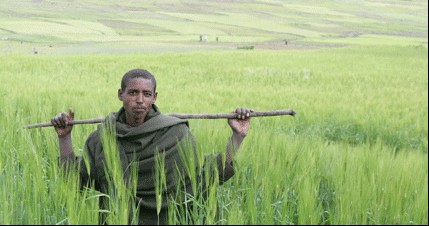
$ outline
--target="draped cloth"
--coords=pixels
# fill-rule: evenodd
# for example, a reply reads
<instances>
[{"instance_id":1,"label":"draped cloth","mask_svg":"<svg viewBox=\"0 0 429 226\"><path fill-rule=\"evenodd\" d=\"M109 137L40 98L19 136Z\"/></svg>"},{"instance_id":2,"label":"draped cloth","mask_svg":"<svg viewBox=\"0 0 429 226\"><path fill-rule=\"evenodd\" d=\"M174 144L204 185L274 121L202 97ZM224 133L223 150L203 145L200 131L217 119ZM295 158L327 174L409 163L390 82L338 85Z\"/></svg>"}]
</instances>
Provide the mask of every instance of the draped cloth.
<instances>
[{"instance_id":1,"label":"draped cloth","mask_svg":"<svg viewBox=\"0 0 429 226\"><path fill-rule=\"evenodd\" d=\"M136 127L131 127L126 124L124 108L110 114L106 117L105 122L99 125L96 131L92 132L85 143L85 148L87 159L87 165L81 164L80 171L83 184L93 181L97 190L106 193L108 185L105 172L106 162L102 139L104 129L115 129L114 133L124 176L124 183L128 182L132 163L137 165L138 181L137 179L136 202L140 210L139 224L167 224L168 196L175 195L180 181L178 173L186 175L184 163L192 159L198 163L195 140L189 129L187 120L161 114L157 106L153 105L145 119L144 123ZM166 185L162 192L161 212L158 217L156 206L156 183L155 166L159 153L165 160L165 167ZM205 156L209 163L216 166L220 185L234 175L233 166L228 164L224 165L221 154ZM183 185L187 192L192 192L190 179L186 176ZM214 175L213 167L204 166L200 169L196 163L195 170L201 172L208 170ZM205 183L205 179L198 182Z\"/></svg>"}]
</instances>

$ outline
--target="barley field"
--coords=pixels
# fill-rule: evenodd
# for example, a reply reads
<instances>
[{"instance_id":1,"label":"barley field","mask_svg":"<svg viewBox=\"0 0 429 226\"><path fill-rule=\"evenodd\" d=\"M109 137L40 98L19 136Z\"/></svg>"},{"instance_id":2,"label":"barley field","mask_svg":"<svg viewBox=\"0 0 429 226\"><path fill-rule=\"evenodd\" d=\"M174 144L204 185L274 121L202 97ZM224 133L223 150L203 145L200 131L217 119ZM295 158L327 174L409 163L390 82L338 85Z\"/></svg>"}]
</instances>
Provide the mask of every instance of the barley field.
<instances>
[{"instance_id":1,"label":"barley field","mask_svg":"<svg viewBox=\"0 0 429 226\"><path fill-rule=\"evenodd\" d=\"M208 1L193 11L180 1L160 1L156 4L127 1L115 5L110 1L93 0L82 3L71 1L0 1L0 112L0 224L97 224L101 212L107 214L109 224L135 223L135 210L127 207L134 190L119 186L115 192L103 195L92 188L80 190L76 173L65 173L58 165L58 139L53 128L23 129L25 125L48 121L55 115L72 107L75 112L75 119L101 118L121 107L117 92L123 74L133 68L145 68L157 77L158 104L162 113L227 113L240 106L260 111L292 109L297 113L294 117L284 116L252 118L249 133L235 157L236 175L221 186L213 185L206 203L193 196L188 201L199 207L189 216L181 216L172 211L169 223L242 224L428 224L428 82L427 1L345 1L340 8L334 0L314 6L308 1L233 1ZM223 153L231 131L225 119L193 120L188 121L201 153ZM75 153L82 155L85 139L98 125L75 125L72 134ZM102 196L111 200L109 209L100 209L97 202ZM197 41L201 29L210 36L207 44ZM243 10L243 5L255 12L253 22ZM115 148L105 150L112 154L111 165L116 168ZM283 42L285 35L293 40L287 46ZM111 180L120 181L121 175L113 174ZM73 17L79 13L83 15L79 21ZM175 202L170 202L170 208L176 210ZM212 37L220 37L220 42L213 41ZM48 28L49 33L36 27ZM160 181L163 172L158 170ZM149 34L140 32L146 28ZM10 15L21 20L12 20Z\"/></svg>"}]
</instances>

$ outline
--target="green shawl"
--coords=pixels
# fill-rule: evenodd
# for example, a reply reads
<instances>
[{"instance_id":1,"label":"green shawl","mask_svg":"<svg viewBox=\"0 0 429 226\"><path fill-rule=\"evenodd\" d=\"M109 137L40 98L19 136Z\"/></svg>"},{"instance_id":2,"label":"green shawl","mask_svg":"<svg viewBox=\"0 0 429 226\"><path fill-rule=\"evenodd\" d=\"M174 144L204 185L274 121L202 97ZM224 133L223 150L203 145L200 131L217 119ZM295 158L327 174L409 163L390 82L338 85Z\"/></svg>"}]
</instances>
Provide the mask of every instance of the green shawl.
<instances>
[{"instance_id":1,"label":"green shawl","mask_svg":"<svg viewBox=\"0 0 429 226\"><path fill-rule=\"evenodd\" d=\"M140 208L140 223L149 224L166 223L167 215L167 198L169 194L176 191L179 178L177 176L177 169L184 173L183 164L179 153L179 149L192 144L191 149L185 149L188 153L185 152L186 158L196 158L194 139L188 127L188 121L174 117L161 114L157 106L153 105L143 124L136 127L131 127L126 124L124 108L122 108L117 112L109 114L106 118L105 123L100 124L97 130L90 135L86 142L86 152L88 159L90 174L83 172L84 175L88 175L87 179L94 180L96 188L102 192L106 192L107 182L104 170L106 166L101 135L104 128L115 128L117 145L124 175L125 182L129 174L130 164L132 161L138 164L138 176L136 200ZM158 152L165 156L166 188L163 192L161 211L159 218L159 223L156 208L155 157ZM188 180L186 186L189 192L190 185ZM86 171L84 166L81 170Z\"/></svg>"},{"instance_id":2,"label":"green shawl","mask_svg":"<svg viewBox=\"0 0 429 226\"><path fill-rule=\"evenodd\" d=\"M190 131L186 120L181 119L161 114L157 106L153 105L143 124L137 127L130 127L126 124L124 108L122 108L117 112L111 113L106 117L105 122L99 125L96 131L92 132L85 143L86 164L79 164L83 187L89 182L94 183L96 189L107 194L108 183L105 171L107 167L102 138L103 131L114 131L117 149L121 163L125 183L127 183L130 172L130 166L132 162L137 164L138 181L135 201L140 211L139 224L167 224L167 215L168 205L167 200L170 195L181 198L184 193L176 194L179 182L182 189L186 189L186 193L192 193L191 183L186 171L179 151L183 149L184 161L189 162L193 159L197 162L197 153L194 138ZM234 175L233 165L225 164L221 154L205 155L203 168L195 167L197 174L202 175L208 174L213 176L217 169L220 184L222 184ZM161 212L158 217L156 206L155 169L157 152L163 155L165 160L166 185L162 192ZM206 180L197 177L200 186L206 189ZM185 176L184 183L177 175L178 171ZM83 157L78 157L77 162L82 163Z\"/></svg>"}]
</instances>

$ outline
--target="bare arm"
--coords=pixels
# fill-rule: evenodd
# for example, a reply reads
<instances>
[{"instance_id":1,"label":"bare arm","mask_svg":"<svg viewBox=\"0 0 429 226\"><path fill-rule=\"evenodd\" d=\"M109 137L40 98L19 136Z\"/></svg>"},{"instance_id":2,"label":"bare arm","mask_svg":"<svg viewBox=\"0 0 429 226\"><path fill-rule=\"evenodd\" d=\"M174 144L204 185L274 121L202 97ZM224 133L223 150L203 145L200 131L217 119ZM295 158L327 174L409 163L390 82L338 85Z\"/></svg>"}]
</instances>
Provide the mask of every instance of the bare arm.
<instances>
[{"instance_id":1,"label":"bare arm","mask_svg":"<svg viewBox=\"0 0 429 226\"><path fill-rule=\"evenodd\" d=\"M228 119L228 123L232 129L233 133L231 137L228 142L226 149L226 163L230 164L231 166L233 160L233 156L235 155L238 150L248 131L250 126L250 112L253 112L253 110L245 108L237 108L234 113L237 113L237 119Z\"/></svg>"},{"instance_id":2,"label":"bare arm","mask_svg":"<svg viewBox=\"0 0 429 226\"><path fill-rule=\"evenodd\" d=\"M69 114L68 114L64 112L60 113L51 119L51 123L52 123L54 127L59 139L60 157L61 160L75 159L75 155L73 149L71 134L72 129L73 125L68 124L74 119L74 114L73 110L69 107Z\"/></svg>"}]
</instances>

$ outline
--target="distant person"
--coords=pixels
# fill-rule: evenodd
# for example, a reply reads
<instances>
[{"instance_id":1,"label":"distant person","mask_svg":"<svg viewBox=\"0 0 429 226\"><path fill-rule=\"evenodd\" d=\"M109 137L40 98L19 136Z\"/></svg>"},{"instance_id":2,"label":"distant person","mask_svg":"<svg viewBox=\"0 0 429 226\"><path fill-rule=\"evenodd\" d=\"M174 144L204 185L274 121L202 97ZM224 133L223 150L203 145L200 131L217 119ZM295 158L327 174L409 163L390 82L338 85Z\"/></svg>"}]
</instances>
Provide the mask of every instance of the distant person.
<instances>
[{"instance_id":1,"label":"distant person","mask_svg":"<svg viewBox=\"0 0 429 226\"><path fill-rule=\"evenodd\" d=\"M129 172L127 167L132 160L138 163L138 175L136 204L140 210L139 224L168 224L168 205L167 200L169 195L175 194L179 180L176 176L176 165L181 172L185 170L178 150L190 143L192 147L186 156L191 157L196 156L196 148L193 134L191 133L186 120L162 114L155 104L157 98L156 81L153 75L145 69L134 69L129 71L123 76L118 94L118 98L123 104L119 111L110 113L106 118L106 123L99 125L97 130L91 133L85 143L85 149L88 159L88 172L82 157L76 156L73 150L71 134L73 126L68 123L74 119L74 112L70 108L68 114L64 112L58 114L50 120L59 138L60 155L59 162L63 164L72 164L78 167L81 176L82 186L87 186L89 182L93 182L96 189L107 194L108 183L105 174L105 157L101 140L101 128L107 128L106 124L113 123L116 129L116 138L125 181ZM249 130L250 120L249 116L252 111L246 108L236 108L237 119L228 119L228 123L232 130L232 134L226 147L226 159L223 163L221 153L213 156L213 162L219 173L219 180L221 184L234 176L233 157ZM158 151L165 154L165 159L167 190L163 192L161 211L157 216L155 188L155 156ZM190 191L191 187L190 177L186 177L185 187ZM101 218L102 224L106 223Z\"/></svg>"}]
</instances>

